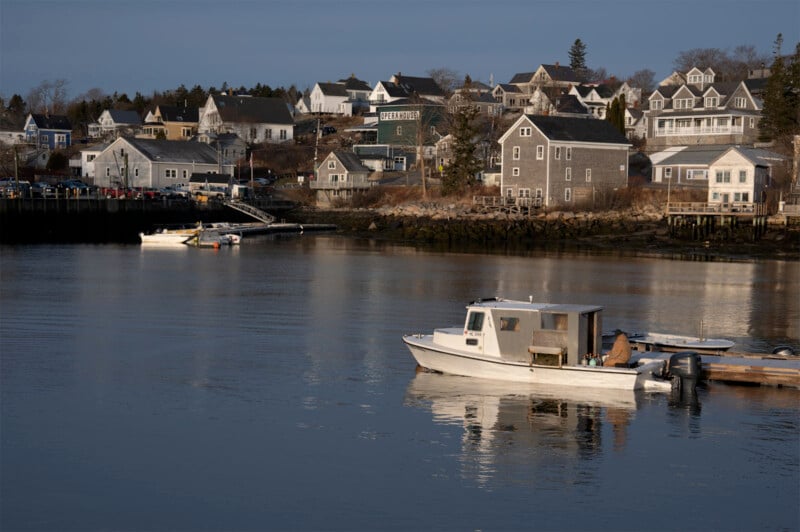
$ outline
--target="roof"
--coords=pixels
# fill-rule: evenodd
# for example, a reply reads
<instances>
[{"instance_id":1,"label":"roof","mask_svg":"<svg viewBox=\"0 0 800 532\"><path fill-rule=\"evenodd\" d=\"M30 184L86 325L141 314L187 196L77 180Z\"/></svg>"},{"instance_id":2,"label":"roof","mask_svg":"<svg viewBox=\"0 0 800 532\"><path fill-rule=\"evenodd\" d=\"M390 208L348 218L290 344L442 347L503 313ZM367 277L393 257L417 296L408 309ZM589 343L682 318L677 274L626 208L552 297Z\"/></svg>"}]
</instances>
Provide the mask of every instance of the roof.
<instances>
[{"instance_id":1,"label":"roof","mask_svg":"<svg viewBox=\"0 0 800 532\"><path fill-rule=\"evenodd\" d=\"M372 171L362 164L360 159L355 153L348 151L341 151L337 150L331 153L341 162L345 169L349 172L361 172L368 173Z\"/></svg>"},{"instance_id":2,"label":"roof","mask_svg":"<svg viewBox=\"0 0 800 532\"><path fill-rule=\"evenodd\" d=\"M577 83L579 80L574 70L570 66L554 65L549 65L543 64L542 67L554 81L564 81Z\"/></svg>"},{"instance_id":3,"label":"roof","mask_svg":"<svg viewBox=\"0 0 800 532\"><path fill-rule=\"evenodd\" d=\"M109 109L108 112L111 117L116 124L134 124L136 125L141 124L141 119L137 112L132 110L121 110Z\"/></svg>"},{"instance_id":4,"label":"roof","mask_svg":"<svg viewBox=\"0 0 800 532\"><path fill-rule=\"evenodd\" d=\"M586 106L584 106L576 96L568 94L556 97L555 103L556 111L560 113L583 114L588 114L588 110Z\"/></svg>"},{"instance_id":5,"label":"roof","mask_svg":"<svg viewBox=\"0 0 800 532\"><path fill-rule=\"evenodd\" d=\"M50 130L65 130L72 131L72 126L67 116L59 115L31 114L32 119L39 129Z\"/></svg>"},{"instance_id":6,"label":"roof","mask_svg":"<svg viewBox=\"0 0 800 532\"><path fill-rule=\"evenodd\" d=\"M736 146L731 146L721 154L720 157L729 151L733 150L739 152L742 156L755 165L762 166L770 166L785 161L786 157L780 154L759 148Z\"/></svg>"},{"instance_id":7,"label":"roof","mask_svg":"<svg viewBox=\"0 0 800 532\"><path fill-rule=\"evenodd\" d=\"M654 165L665 166L700 165L707 165L728 150L731 146L723 145L708 145L706 146L698 146L688 147L680 151L657 162L651 157Z\"/></svg>"},{"instance_id":8,"label":"roof","mask_svg":"<svg viewBox=\"0 0 800 532\"><path fill-rule=\"evenodd\" d=\"M410 93L416 93L420 95L437 96L444 96L444 92L435 81L432 77L420 77L406 76L399 73L392 77L397 84L401 86Z\"/></svg>"},{"instance_id":9,"label":"roof","mask_svg":"<svg viewBox=\"0 0 800 532\"><path fill-rule=\"evenodd\" d=\"M277 98L213 95L213 100L223 122L248 123L293 124L294 120L286 104L282 99Z\"/></svg>"},{"instance_id":10,"label":"roof","mask_svg":"<svg viewBox=\"0 0 800 532\"><path fill-rule=\"evenodd\" d=\"M516 73L509 82L509 84L529 83L534 76L535 72L525 72L523 73Z\"/></svg>"},{"instance_id":11,"label":"roof","mask_svg":"<svg viewBox=\"0 0 800 532\"><path fill-rule=\"evenodd\" d=\"M512 93L520 93L522 92L520 88L516 85L510 84L504 84L502 83L495 86L498 87L505 92Z\"/></svg>"},{"instance_id":12,"label":"roof","mask_svg":"<svg viewBox=\"0 0 800 532\"><path fill-rule=\"evenodd\" d=\"M345 85L340 83L327 83L319 82L317 83L322 93L328 96L334 96L347 97L348 95Z\"/></svg>"},{"instance_id":13,"label":"roof","mask_svg":"<svg viewBox=\"0 0 800 532\"><path fill-rule=\"evenodd\" d=\"M576 142L592 142L614 144L629 145L630 141L609 122L605 120L556 116L525 115L527 119L532 122L549 140Z\"/></svg>"},{"instance_id":14,"label":"roof","mask_svg":"<svg viewBox=\"0 0 800 532\"><path fill-rule=\"evenodd\" d=\"M352 91L365 91L369 92L373 89L364 81L357 78L352 74L349 78L340 80L339 79L338 83L344 84L346 89Z\"/></svg>"},{"instance_id":15,"label":"roof","mask_svg":"<svg viewBox=\"0 0 800 532\"><path fill-rule=\"evenodd\" d=\"M145 139L127 137L123 139L140 152L151 161L158 161L182 163L217 164L218 162L216 150L208 144L197 142L177 140Z\"/></svg>"},{"instance_id":16,"label":"roof","mask_svg":"<svg viewBox=\"0 0 800 532\"><path fill-rule=\"evenodd\" d=\"M199 119L199 109L195 107L187 107L175 106L159 105L158 109L164 122L181 122L196 123Z\"/></svg>"}]
</instances>

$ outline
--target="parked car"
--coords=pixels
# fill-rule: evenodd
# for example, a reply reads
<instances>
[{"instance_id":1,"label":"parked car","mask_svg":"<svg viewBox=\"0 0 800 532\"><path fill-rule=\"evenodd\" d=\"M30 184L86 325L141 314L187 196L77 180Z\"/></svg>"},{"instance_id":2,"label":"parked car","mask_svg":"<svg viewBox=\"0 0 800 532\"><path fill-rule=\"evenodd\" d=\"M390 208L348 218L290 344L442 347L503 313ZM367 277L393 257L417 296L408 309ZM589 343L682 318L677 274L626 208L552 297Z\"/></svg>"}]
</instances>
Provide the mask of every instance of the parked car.
<instances>
[{"instance_id":1,"label":"parked car","mask_svg":"<svg viewBox=\"0 0 800 532\"><path fill-rule=\"evenodd\" d=\"M31 185L31 193L33 197L40 198L50 198L56 196L56 189L48 183L42 182L36 182Z\"/></svg>"},{"instance_id":2,"label":"parked car","mask_svg":"<svg viewBox=\"0 0 800 532\"><path fill-rule=\"evenodd\" d=\"M67 180L56 183L56 189L61 192L67 192L71 195L76 196L87 196L92 192L92 187L79 180Z\"/></svg>"}]
</instances>

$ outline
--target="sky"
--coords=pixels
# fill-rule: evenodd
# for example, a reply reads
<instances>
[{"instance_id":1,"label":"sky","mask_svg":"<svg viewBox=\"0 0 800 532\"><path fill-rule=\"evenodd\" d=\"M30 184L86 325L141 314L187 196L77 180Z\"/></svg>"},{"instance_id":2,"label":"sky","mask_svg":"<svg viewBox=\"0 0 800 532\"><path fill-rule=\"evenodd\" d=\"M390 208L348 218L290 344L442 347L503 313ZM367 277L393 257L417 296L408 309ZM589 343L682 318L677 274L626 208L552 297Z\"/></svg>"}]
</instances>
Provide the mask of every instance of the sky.
<instances>
[{"instance_id":1,"label":"sky","mask_svg":"<svg viewBox=\"0 0 800 532\"><path fill-rule=\"evenodd\" d=\"M304 90L319 82L335 81L353 75L373 86L399 72L412 76L427 76L433 69L446 69L485 83L506 83L517 73L535 71L540 64L569 64L569 49L578 38L586 45L586 65L623 79L644 68L655 72L655 82L668 77L680 52L700 48L717 48L731 53L736 46L748 45L771 58L778 32L784 35L783 54L790 54L800 39L800 0L444 0L0 0L0 96L7 99L15 93L24 97L44 81L66 80L68 101L96 88L107 94L146 95L179 87L252 87L258 84Z\"/></svg>"}]
</instances>

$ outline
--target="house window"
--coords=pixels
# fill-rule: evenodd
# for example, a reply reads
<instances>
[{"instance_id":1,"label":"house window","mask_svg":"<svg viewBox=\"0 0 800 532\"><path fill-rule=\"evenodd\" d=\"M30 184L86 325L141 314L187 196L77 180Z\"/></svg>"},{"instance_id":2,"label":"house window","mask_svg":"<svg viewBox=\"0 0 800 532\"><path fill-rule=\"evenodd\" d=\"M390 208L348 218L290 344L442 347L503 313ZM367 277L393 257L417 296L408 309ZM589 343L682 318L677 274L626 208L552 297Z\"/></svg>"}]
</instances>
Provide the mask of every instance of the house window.
<instances>
[{"instance_id":1,"label":"house window","mask_svg":"<svg viewBox=\"0 0 800 532\"><path fill-rule=\"evenodd\" d=\"M746 108L746 99L743 97L736 97L734 103L735 107L738 108L742 109Z\"/></svg>"},{"instance_id":2,"label":"house window","mask_svg":"<svg viewBox=\"0 0 800 532\"><path fill-rule=\"evenodd\" d=\"M518 177L520 174L520 168L518 167L513 167L512 170L512 176Z\"/></svg>"},{"instance_id":3,"label":"house window","mask_svg":"<svg viewBox=\"0 0 800 532\"><path fill-rule=\"evenodd\" d=\"M530 127L521 127L519 131L520 133L520 137L528 137L532 136L532 128ZM513 106L513 101L512 104Z\"/></svg>"},{"instance_id":4,"label":"house window","mask_svg":"<svg viewBox=\"0 0 800 532\"><path fill-rule=\"evenodd\" d=\"M554 156L555 160L560 160L561 156L561 147L555 147L554 150Z\"/></svg>"},{"instance_id":5,"label":"house window","mask_svg":"<svg viewBox=\"0 0 800 532\"><path fill-rule=\"evenodd\" d=\"M564 194L564 198L565 202L571 202L571 188L566 188Z\"/></svg>"},{"instance_id":6,"label":"house window","mask_svg":"<svg viewBox=\"0 0 800 532\"><path fill-rule=\"evenodd\" d=\"M43 144L48 144L48 137L45 135L41 135L40 138L40 143Z\"/></svg>"},{"instance_id":7,"label":"house window","mask_svg":"<svg viewBox=\"0 0 800 532\"><path fill-rule=\"evenodd\" d=\"M676 99L675 102L675 108L678 109L691 109L693 106L693 98L690 98L686 99Z\"/></svg>"},{"instance_id":8,"label":"house window","mask_svg":"<svg viewBox=\"0 0 800 532\"><path fill-rule=\"evenodd\" d=\"M250 139L255 140L257 137L257 129L255 128L251 128L250 131Z\"/></svg>"},{"instance_id":9,"label":"house window","mask_svg":"<svg viewBox=\"0 0 800 532\"><path fill-rule=\"evenodd\" d=\"M177 178L177 169L166 169L165 172L165 177L168 178Z\"/></svg>"},{"instance_id":10,"label":"house window","mask_svg":"<svg viewBox=\"0 0 800 532\"><path fill-rule=\"evenodd\" d=\"M339 178L338 174L330 174L329 177L329 182L332 183L338 183L338 178Z\"/></svg>"},{"instance_id":11,"label":"house window","mask_svg":"<svg viewBox=\"0 0 800 532\"><path fill-rule=\"evenodd\" d=\"M522 198L530 198L531 193L530 189L526 188L521 188L519 191L519 197Z\"/></svg>"},{"instance_id":12,"label":"house window","mask_svg":"<svg viewBox=\"0 0 800 532\"><path fill-rule=\"evenodd\" d=\"M740 170L739 175L739 183L746 183L747 181L747 171L745 170Z\"/></svg>"},{"instance_id":13,"label":"house window","mask_svg":"<svg viewBox=\"0 0 800 532\"><path fill-rule=\"evenodd\" d=\"M567 147L566 150L565 157L567 161L571 160L572 158L572 149L571 147Z\"/></svg>"},{"instance_id":14,"label":"house window","mask_svg":"<svg viewBox=\"0 0 800 532\"><path fill-rule=\"evenodd\" d=\"M654 100L650 102L651 110L660 110L663 108L663 104L662 100Z\"/></svg>"},{"instance_id":15,"label":"house window","mask_svg":"<svg viewBox=\"0 0 800 532\"><path fill-rule=\"evenodd\" d=\"M592 175L592 171L591 168L587 168L585 174L586 182L591 182Z\"/></svg>"},{"instance_id":16,"label":"house window","mask_svg":"<svg viewBox=\"0 0 800 532\"><path fill-rule=\"evenodd\" d=\"M755 119L754 117L750 117L749 120L749 125L750 129L756 128L755 127Z\"/></svg>"},{"instance_id":17,"label":"house window","mask_svg":"<svg viewBox=\"0 0 800 532\"><path fill-rule=\"evenodd\" d=\"M182 177L184 180L188 178L188 170L184 169L182 171Z\"/></svg>"},{"instance_id":18,"label":"house window","mask_svg":"<svg viewBox=\"0 0 800 532\"><path fill-rule=\"evenodd\" d=\"M181 129L181 135L184 137L190 137L192 132L191 128L187 128L185 127Z\"/></svg>"},{"instance_id":19,"label":"house window","mask_svg":"<svg viewBox=\"0 0 800 532\"><path fill-rule=\"evenodd\" d=\"M749 202L749 192L742 192L741 195L741 201L744 202Z\"/></svg>"},{"instance_id":20,"label":"house window","mask_svg":"<svg viewBox=\"0 0 800 532\"><path fill-rule=\"evenodd\" d=\"M398 125L396 128L396 135L398 136L402 136L403 134L403 130L402 126Z\"/></svg>"},{"instance_id":21,"label":"house window","mask_svg":"<svg viewBox=\"0 0 800 532\"><path fill-rule=\"evenodd\" d=\"M544 158L544 146L542 145L538 145L537 148L536 156L537 160L543 160Z\"/></svg>"},{"instance_id":22,"label":"house window","mask_svg":"<svg viewBox=\"0 0 800 532\"><path fill-rule=\"evenodd\" d=\"M271 140L273 136L272 134L272 130L270 129L266 129L265 132L265 139L267 140Z\"/></svg>"},{"instance_id":23,"label":"house window","mask_svg":"<svg viewBox=\"0 0 800 532\"><path fill-rule=\"evenodd\" d=\"M279 139L282 140L287 140L287 130L283 129L281 129L279 133Z\"/></svg>"},{"instance_id":24,"label":"house window","mask_svg":"<svg viewBox=\"0 0 800 532\"><path fill-rule=\"evenodd\" d=\"M672 175L672 168L670 167L666 167L668 168L664 168L664 177L668 179L671 179Z\"/></svg>"},{"instance_id":25,"label":"house window","mask_svg":"<svg viewBox=\"0 0 800 532\"><path fill-rule=\"evenodd\" d=\"M716 183L730 183L731 179L730 170L723 171L719 170L715 173Z\"/></svg>"},{"instance_id":26,"label":"house window","mask_svg":"<svg viewBox=\"0 0 800 532\"><path fill-rule=\"evenodd\" d=\"M96 155L91 154L93 155L87 155L87 162L90 162L94 160L96 156Z\"/></svg>"},{"instance_id":27,"label":"house window","mask_svg":"<svg viewBox=\"0 0 800 532\"><path fill-rule=\"evenodd\" d=\"M538 187L535 191L535 198L539 199L540 201L543 197L543 189L539 188Z\"/></svg>"},{"instance_id":28,"label":"house window","mask_svg":"<svg viewBox=\"0 0 800 532\"><path fill-rule=\"evenodd\" d=\"M332 160L328 162L328 169L335 169L336 167L336 161L334 160Z\"/></svg>"},{"instance_id":29,"label":"house window","mask_svg":"<svg viewBox=\"0 0 800 532\"><path fill-rule=\"evenodd\" d=\"M565 170L565 180L567 181L571 181L572 177L572 171L571 167L567 167Z\"/></svg>"},{"instance_id":30,"label":"house window","mask_svg":"<svg viewBox=\"0 0 800 532\"><path fill-rule=\"evenodd\" d=\"M514 146L513 148L513 152L512 159L515 160L519 160L520 158L520 147L518 146Z\"/></svg>"},{"instance_id":31,"label":"house window","mask_svg":"<svg viewBox=\"0 0 800 532\"><path fill-rule=\"evenodd\" d=\"M718 101L717 97L706 97L705 100L705 106L706 108L710 108L717 107L717 101Z\"/></svg>"},{"instance_id":32,"label":"house window","mask_svg":"<svg viewBox=\"0 0 800 532\"><path fill-rule=\"evenodd\" d=\"M135 177L139 177L139 168L135 168L134 171L134 175Z\"/></svg>"},{"instance_id":33,"label":"house window","mask_svg":"<svg viewBox=\"0 0 800 532\"><path fill-rule=\"evenodd\" d=\"M691 169L686 172L686 180L701 179L707 179L707 170L695 169Z\"/></svg>"},{"instance_id":34,"label":"house window","mask_svg":"<svg viewBox=\"0 0 800 532\"><path fill-rule=\"evenodd\" d=\"M510 187L506 189L506 197L511 198L513 197L513 188Z\"/></svg>"},{"instance_id":35,"label":"house window","mask_svg":"<svg viewBox=\"0 0 800 532\"><path fill-rule=\"evenodd\" d=\"M110 177L110 168L107 167L105 173L106 177Z\"/></svg>"}]
</instances>

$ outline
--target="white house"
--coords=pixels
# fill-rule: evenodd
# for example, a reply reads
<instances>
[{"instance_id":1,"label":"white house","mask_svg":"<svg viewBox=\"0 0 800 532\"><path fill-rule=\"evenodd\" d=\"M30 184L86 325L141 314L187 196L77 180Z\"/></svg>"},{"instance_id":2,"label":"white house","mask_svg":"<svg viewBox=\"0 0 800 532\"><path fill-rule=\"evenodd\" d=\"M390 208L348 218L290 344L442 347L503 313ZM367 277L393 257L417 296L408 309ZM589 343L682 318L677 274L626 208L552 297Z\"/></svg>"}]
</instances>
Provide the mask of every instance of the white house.
<instances>
[{"instance_id":1,"label":"white house","mask_svg":"<svg viewBox=\"0 0 800 532\"><path fill-rule=\"evenodd\" d=\"M733 146L713 160L709 166L709 184L708 199L709 203L731 204L735 208L737 204L760 203L764 201L767 187L769 186L773 167L785 163L785 158L778 154L761 149Z\"/></svg>"},{"instance_id":2,"label":"white house","mask_svg":"<svg viewBox=\"0 0 800 532\"><path fill-rule=\"evenodd\" d=\"M198 133L234 133L249 143L267 142L272 143L280 143L291 141L294 135L294 120L288 105L281 98L270 98L243 96L231 96L216 94L211 94L208 98L205 106L200 110L198 128Z\"/></svg>"}]
</instances>

